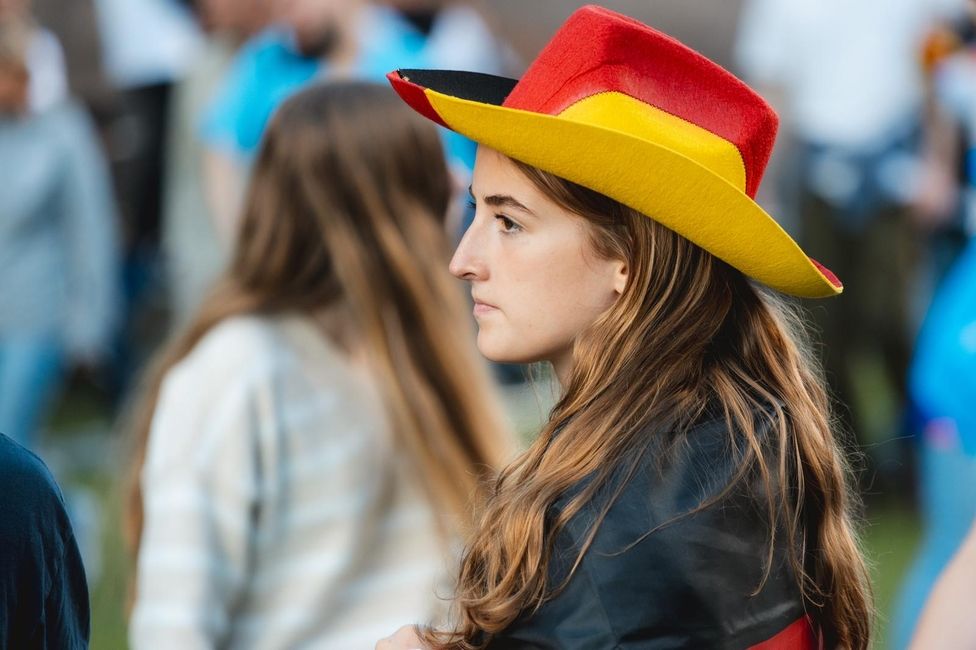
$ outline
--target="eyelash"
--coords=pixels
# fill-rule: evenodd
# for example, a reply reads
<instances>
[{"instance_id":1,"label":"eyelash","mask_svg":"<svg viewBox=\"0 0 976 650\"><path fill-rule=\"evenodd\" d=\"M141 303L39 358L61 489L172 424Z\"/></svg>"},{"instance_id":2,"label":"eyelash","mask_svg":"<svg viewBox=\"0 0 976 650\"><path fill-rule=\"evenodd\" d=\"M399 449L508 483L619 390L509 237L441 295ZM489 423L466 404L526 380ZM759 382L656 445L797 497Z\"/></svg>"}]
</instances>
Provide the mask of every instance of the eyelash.
<instances>
[{"instance_id":1,"label":"eyelash","mask_svg":"<svg viewBox=\"0 0 976 650\"><path fill-rule=\"evenodd\" d=\"M494 219L502 221L503 227L502 232L506 234L513 234L522 230L522 226L510 218L502 214L496 214ZM472 200L468 200L467 204L469 208L473 210L476 209L476 203Z\"/></svg>"}]
</instances>

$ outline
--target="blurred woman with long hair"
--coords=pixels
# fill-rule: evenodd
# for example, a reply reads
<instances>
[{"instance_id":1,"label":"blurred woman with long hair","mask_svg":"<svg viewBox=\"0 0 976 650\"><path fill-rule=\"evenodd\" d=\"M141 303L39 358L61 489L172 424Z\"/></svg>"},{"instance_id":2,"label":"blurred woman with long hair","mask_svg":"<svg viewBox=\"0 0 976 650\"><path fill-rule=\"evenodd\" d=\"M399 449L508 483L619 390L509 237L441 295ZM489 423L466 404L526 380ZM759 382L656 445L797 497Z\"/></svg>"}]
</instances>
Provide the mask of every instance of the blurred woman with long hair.
<instances>
[{"instance_id":1,"label":"blurred woman with long hair","mask_svg":"<svg viewBox=\"0 0 976 650\"><path fill-rule=\"evenodd\" d=\"M453 71L399 70L389 76L394 87L416 111L480 143L471 191L477 214L450 263L453 274L470 282L481 352L493 361L550 361L563 391L537 441L500 474L461 564L452 626L403 628L377 648L642 648L868 648L871 617L868 577L855 534L847 463L833 431L822 375L805 341L800 312L773 292L824 298L842 292L839 280L807 256L753 200L777 131L776 115L758 95L725 70L664 34L606 9L589 6L574 13L519 81Z\"/></svg>"},{"instance_id":2,"label":"blurred woman with long hair","mask_svg":"<svg viewBox=\"0 0 976 650\"><path fill-rule=\"evenodd\" d=\"M505 459L509 443L482 363L474 350L462 296L447 272L444 218L451 198L450 183L436 129L403 107L387 87L346 82L312 87L289 99L276 114L258 157L230 266L187 330L164 350L148 374L145 397L136 415L136 459L128 505L128 534L138 558L130 636L133 647L346 648L368 646L393 619L437 617L437 594L459 532L465 530L482 495L482 478Z\"/></svg>"}]
</instances>

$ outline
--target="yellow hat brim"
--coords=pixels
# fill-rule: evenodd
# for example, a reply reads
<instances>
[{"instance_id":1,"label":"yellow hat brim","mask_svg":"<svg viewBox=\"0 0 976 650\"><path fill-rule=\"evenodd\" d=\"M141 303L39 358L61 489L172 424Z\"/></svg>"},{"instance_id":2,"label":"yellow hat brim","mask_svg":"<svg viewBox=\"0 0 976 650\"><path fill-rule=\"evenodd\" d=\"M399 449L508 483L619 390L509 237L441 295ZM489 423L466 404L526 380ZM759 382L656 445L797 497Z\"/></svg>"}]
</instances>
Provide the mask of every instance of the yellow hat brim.
<instances>
[{"instance_id":1,"label":"yellow hat brim","mask_svg":"<svg viewBox=\"0 0 976 650\"><path fill-rule=\"evenodd\" d=\"M447 127L507 156L602 193L658 221L754 279L779 291L800 297L815 298L835 296L843 291L842 284L830 280L771 216L739 188L692 159L658 143L612 129L559 117L464 99L425 88L424 93L430 105Z\"/></svg>"}]
</instances>

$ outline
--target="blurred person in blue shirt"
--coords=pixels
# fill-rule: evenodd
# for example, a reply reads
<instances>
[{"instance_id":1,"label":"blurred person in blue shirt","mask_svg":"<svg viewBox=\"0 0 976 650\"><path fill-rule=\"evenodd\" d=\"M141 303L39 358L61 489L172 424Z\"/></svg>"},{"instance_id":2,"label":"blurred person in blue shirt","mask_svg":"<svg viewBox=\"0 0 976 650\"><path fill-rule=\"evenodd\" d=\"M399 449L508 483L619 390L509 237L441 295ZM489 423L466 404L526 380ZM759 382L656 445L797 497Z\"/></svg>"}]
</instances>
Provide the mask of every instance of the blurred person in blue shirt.
<instances>
[{"instance_id":1,"label":"blurred person in blue shirt","mask_svg":"<svg viewBox=\"0 0 976 650\"><path fill-rule=\"evenodd\" d=\"M962 544L970 524L976 517L976 318L976 240L971 239L976 229L976 52L971 33L976 30L976 0L968 0L968 24L961 28L956 50L939 61L933 69L922 183L924 200L919 202L919 216L928 228L954 228L970 239L940 282L917 341L908 387L919 421L919 500L924 528L922 542L901 589L893 622L895 648L907 648L921 611L939 575ZM935 631L929 624L929 642ZM968 31L970 43L964 43Z\"/></svg>"},{"instance_id":2,"label":"blurred person in blue shirt","mask_svg":"<svg viewBox=\"0 0 976 650\"><path fill-rule=\"evenodd\" d=\"M921 546L902 586L893 620L895 649L907 646L923 605L939 574L959 547L976 515L976 349L976 239L971 241L945 278L935 297L918 340L909 383L909 391L921 420L919 480L920 504L924 530Z\"/></svg>"},{"instance_id":3,"label":"blurred person in blue shirt","mask_svg":"<svg viewBox=\"0 0 976 650\"><path fill-rule=\"evenodd\" d=\"M511 68L515 58L510 49L496 39L479 12L468 3L437 0L388 0L382 3L359 0L275 0L274 25L251 40L240 52L213 102L202 119L201 135L209 152L205 163L209 198L221 233L231 239L250 161L256 151L271 115L285 99L315 79L350 77L381 81L393 67L452 67L497 74ZM451 169L458 175L459 185L466 185L474 159L474 145L457 134L442 132Z\"/></svg>"},{"instance_id":4,"label":"blurred person in blue shirt","mask_svg":"<svg viewBox=\"0 0 976 650\"><path fill-rule=\"evenodd\" d=\"M61 101L42 109L30 108L31 73L27 63L34 27L28 20L8 18L0 21L0 169L4 170L0 190L0 430L29 448L41 417L69 362L89 366L102 361L117 322L118 296L116 284L117 261L116 216L106 166L86 113L71 101Z\"/></svg>"}]
</instances>

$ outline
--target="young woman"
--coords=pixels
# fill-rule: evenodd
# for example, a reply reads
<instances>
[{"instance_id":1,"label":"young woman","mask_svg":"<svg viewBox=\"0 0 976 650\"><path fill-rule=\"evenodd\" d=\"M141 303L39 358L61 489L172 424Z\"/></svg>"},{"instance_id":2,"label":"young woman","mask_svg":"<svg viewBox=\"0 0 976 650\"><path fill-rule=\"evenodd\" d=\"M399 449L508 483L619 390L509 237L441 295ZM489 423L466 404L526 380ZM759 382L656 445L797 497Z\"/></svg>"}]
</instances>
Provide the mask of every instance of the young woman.
<instances>
[{"instance_id":1,"label":"young woman","mask_svg":"<svg viewBox=\"0 0 976 650\"><path fill-rule=\"evenodd\" d=\"M231 265L189 329L164 351L151 374L137 429L139 454L129 508L129 528L138 557L130 636L132 647L367 648L393 621L435 615L441 604L435 589L446 574L453 542L469 522L481 478L506 456L509 444L485 372L473 346L462 294L444 268L447 262L444 216L451 198L450 183L436 129L405 108L386 87L351 82L311 87L288 100L275 116L256 163Z\"/></svg>"},{"instance_id":2,"label":"young woman","mask_svg":"<svg viewBox=\"0 0 976 650\"><path fill-rule=\"evenodd\" d=\"M775 115L761 98L723 69L672 39L630 19L594 6L576 12L518 82L462 72L401 70L389 75L395 89L418 112L480 143L471 190L477 214L451 262L451 272L471 283L480 349L492 361L551 361L564 391L537 441L499 476L460 567L454 624L446 628L403 628L377 648L765 648L867 648L871 623L867 573L852 527L847 465L832 431L823 382L804 342L799 314L770 289L810 297L840 294L837 278L806 256L753 199L777 129Z\"/></svg>"}]
</instances>

